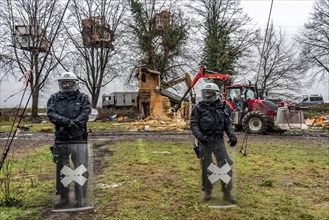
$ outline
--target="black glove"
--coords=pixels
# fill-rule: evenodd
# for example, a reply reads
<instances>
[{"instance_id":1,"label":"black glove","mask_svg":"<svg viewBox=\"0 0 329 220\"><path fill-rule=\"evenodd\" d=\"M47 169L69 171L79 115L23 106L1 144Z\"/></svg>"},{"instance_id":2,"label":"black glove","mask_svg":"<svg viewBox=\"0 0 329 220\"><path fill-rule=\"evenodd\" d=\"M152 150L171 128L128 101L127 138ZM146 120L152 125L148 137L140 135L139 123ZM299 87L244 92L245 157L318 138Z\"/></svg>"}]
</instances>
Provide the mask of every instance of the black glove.
<instances>
[{"instance_id":1,"label":"black glove","mask_svg":"<svg viewBox=\"0 0 329 220\"><path fill-rule=\"evenodd\" d=\"M194 146L193 148L196 154L197 158L199 158L200 151L199 146L195 145Z\"/></svg>"},{"instance_id":2,"label":"black glove","mask_svg":"<svg viewBox=\"0 0 329 220\"><path fill-rule=\"evenodd\" d=\"M199 141L204 145L205 145L210 142L208 140L207 137L207 136L202 137Z\"/></svg>"},{"instance_id":3,"label":"black glove","mask_svg":"<svg viewBox=\"0 0 329 220\"><path fill-rule=\"evenodd\" d=\"M70 120L68 127L69 128L74 131L76 131L80 129L80 128L74 121Z\"/></svg>"},{"instance_id":4,"label":"black glove","mask_svg":"<svg viewBox=\"0 0 329 220\"><path fill-rule=\"evenodd\" d=\"M236 146L237 142L237 138L235 136L231 136L228 142L228 144L229 142L231 147L232 147Z\"/></svg>"},{"instance_id":5,"label":"black glove","mask_svg":"<svg viewBox=\"0 0 329 220\"><path fill-rule=\"evenodd\" d=\"M60 125L63 126L68 127L70 123L70 119L69 119L65 117L61 117L59 120Z\"/></svg>"},{"instance_id":6,"label":"black glove","mask_svg":"<svg viewBox=\"0 0 329 220\"><path fill-rule=\"evenodd\" d=\"M84 127L82 123L76 120L73 120L73 121L79 128L83 128Z\"/></svg>"}]
</instances>

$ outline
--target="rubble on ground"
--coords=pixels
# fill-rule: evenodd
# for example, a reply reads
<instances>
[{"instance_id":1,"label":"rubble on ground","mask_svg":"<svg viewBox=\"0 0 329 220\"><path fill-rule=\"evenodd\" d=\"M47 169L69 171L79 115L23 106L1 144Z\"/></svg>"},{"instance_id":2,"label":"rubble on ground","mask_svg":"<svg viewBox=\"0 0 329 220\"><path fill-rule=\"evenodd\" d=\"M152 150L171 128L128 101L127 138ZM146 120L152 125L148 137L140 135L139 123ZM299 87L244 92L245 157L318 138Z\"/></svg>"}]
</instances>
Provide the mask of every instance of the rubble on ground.
<instances>
[{"instance_id":1,"label":"rubble on ground","mask_svg":"<svg viewBox=\"0 0 329 220\"><path fill-rule=\"evenodd\" d=\"M143 131L141 130L148 131L182 131L187 129L189 125L188 125L186 121L182 119L167 119L169 118L164 119L158 118L160 119L154 119L150 117L140 121L123 123L117 123L113 125L123 127L129 130L130 131Z\"/></svg>"},{"instance_id":2,"label":"rubble on ground","mask_svg":"<svg viewBox=\"0 0 329 220\"><path fill-rule=\"evenodd\" d=\"M312 118L309 118L305 119L305 123L310 127L321 127L329 129L329 115L324 115L326 116L320 116Z\"/></svg>"}]
</instances>

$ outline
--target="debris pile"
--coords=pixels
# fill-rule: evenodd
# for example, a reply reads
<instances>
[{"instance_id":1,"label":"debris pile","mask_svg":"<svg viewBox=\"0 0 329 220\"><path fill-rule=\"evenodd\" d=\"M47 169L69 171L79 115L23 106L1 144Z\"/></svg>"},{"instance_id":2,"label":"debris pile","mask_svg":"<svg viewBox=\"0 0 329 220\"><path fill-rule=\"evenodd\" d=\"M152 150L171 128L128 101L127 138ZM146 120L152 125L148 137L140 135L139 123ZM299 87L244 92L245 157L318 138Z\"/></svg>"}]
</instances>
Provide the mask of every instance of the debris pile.
<instances>
[{"instance_id":1,"label":"debris pile","mask_svg":"<svg viewBox=\"0 0 329 220\"><path fill-rule=\"evenodd\" d=\"M186 130L188 126L184 119L189 117L191 109L191 104L186 98L182 99L181 97L167 89L181 82L185 82L189 86L191 80L188 74L181 78L177 79L173 79L165 83L162 82L160 77L161 73L155 70L149 69L144 66L141 66L136 75L139 82L139 88L136 96L132 96L132 92L126 93L117 93L116 98L112 102L117 104L112 106L114 115L107 116L110 121L115 120L119 122L113 126L119 126L132 131L179 131ZM119 108L127 107L126 103L132 104L136 111L132 118L119 111ZM103 106L109 107L112 101L105 104ZM193 96L192 91L189 95ZM134 123L130 121L134 119ZM102 96L106 98L108 96Z\"/></svg>"},{"instance_id":2,"label":"debris pile","mask_svg":"<svg viewBox=\"0 0 329 220\"><path fill-rule=\"evenodd\" d=\"M135 122L121 123L117 123L113 125L123 127L131 131L182 131L187 129L188 128L188 124L182 119L167 119L163 120L159 119L151 119L150 117L143 120Z\"/></svg>"},{"instance_id":3,"label":"debris pile","mask_svg":"<svg viewBox=\"0 0 329 220\"><path fill-rule=\"evenodd\" d=\"M327 116L320 116L313 118L309 118L305 119L305 122L308 126L313 127L321 127L329 129L329 115L325 115Z\"/></svg>"}]
</instances>

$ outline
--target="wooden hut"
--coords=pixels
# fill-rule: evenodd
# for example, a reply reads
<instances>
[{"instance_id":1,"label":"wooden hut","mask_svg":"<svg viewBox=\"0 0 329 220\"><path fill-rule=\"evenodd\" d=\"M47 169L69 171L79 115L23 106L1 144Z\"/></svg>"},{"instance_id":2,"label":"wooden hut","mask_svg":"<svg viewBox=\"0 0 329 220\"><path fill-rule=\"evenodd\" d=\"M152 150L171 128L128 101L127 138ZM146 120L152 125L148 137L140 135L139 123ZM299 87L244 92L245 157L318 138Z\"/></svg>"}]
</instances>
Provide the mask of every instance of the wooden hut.
<instances>
[{"instance_id":1,"label":"wooden hut","mask_svg":"<svg viewBox=\"0 0 329 220\"><path fill-rule=\"evenodd\" d=\"M147 117L151 115L151 96L161 95L160 94L160 72L143 67L141 67L140 66L138 75L139 85L138 104L139 114L142 119Z\"/></svg>"},{"instance_id":2,"label":"wooden hut","mask_svg":"<svg viewBox=\"0 0 329 220\"><path fill-rule=\"evenodd\" d=\"M139 117L142 119L149 117L153 119L167 120L174 118L173 107L178 104L181 98L177 95L176 95L165 89L161 89L160 78L160 72L143 67L140 67L138 74L139 83L138 104ZM179 118L187 116L188 113L189 103L187 99L184 99L183 106L178 113L179 114Z\"/></svg>"}]
</instances>

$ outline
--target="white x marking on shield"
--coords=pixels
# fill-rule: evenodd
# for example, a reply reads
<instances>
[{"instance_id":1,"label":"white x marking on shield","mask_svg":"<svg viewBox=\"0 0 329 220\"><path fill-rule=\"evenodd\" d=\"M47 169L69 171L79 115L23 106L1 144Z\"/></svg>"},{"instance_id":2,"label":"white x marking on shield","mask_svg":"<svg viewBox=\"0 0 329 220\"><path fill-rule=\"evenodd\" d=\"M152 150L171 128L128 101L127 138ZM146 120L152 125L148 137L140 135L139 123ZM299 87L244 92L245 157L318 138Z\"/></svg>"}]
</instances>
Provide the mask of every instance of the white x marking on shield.
<instances>
[{"instance_id":1,"label":"white x marking on shield","mask_svg":"<svg viewBox=\"0 0 329 220\"><path fill-rule=\"evenodd\" d=\"M72 182L74 181L75 182L82 186L83 186L87 179L83 175L87 170L85 166L82 163L81 165L74 170L73 170L69 167L65 165L64 166L61 171L62 174L66 176L60 180L65 187L67 186Z\"/></svg>"},{"instance_id":2,"label":"white x marking on shield","mask_svg":"<svg viewBox=\"0 0 329 220\"><path fill-rule=\"evenodd\" d=\"M213 163L211 163L207 169L211 172L212 172L212 174L208 176L209 181L210 181L213 185L216 181L221 180L225 183L228 184L231 178L227 173L232 170L229 164L227 163L225 164L220 168Z\"/></svg>"}]
</instances>

